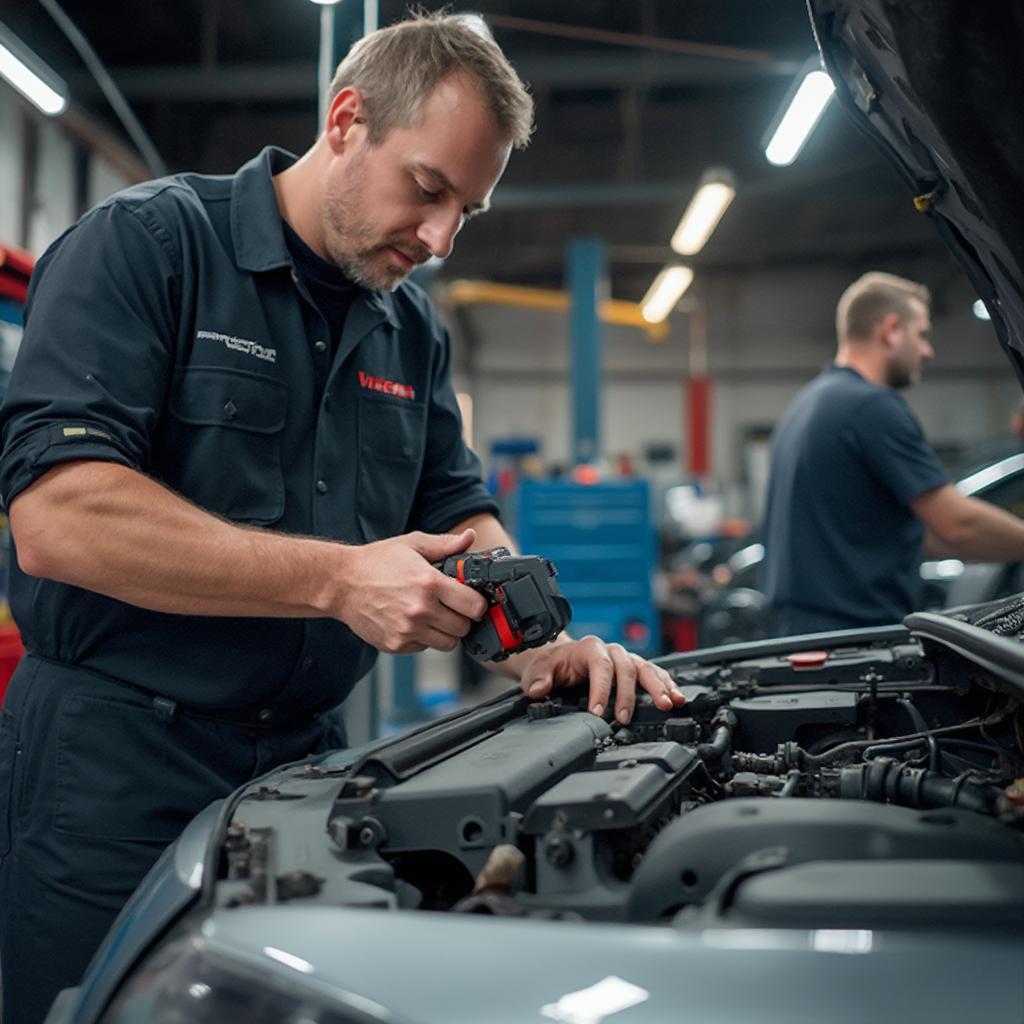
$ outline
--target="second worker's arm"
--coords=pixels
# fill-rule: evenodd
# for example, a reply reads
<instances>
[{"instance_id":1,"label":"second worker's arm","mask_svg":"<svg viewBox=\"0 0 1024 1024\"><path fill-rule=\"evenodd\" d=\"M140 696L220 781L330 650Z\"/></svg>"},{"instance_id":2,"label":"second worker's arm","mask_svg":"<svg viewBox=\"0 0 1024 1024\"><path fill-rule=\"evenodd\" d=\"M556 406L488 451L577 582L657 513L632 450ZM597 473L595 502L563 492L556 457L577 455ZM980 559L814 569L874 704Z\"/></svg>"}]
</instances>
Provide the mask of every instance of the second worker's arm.
<instances>
[{"instance_id":1,"label":"second worker's arm","mask_svg":"<svg viewBox=\"0 0 1024 1024\"><path fill-rule=\"evenodd\" d=\"M1024 561L1024 521L996 506L977 498L961 495L952 484L948 484L925 493L910 504L914 512L927 528L925 551L927 558L951 557L971 561Z\"/></svg>"}]
</instances>

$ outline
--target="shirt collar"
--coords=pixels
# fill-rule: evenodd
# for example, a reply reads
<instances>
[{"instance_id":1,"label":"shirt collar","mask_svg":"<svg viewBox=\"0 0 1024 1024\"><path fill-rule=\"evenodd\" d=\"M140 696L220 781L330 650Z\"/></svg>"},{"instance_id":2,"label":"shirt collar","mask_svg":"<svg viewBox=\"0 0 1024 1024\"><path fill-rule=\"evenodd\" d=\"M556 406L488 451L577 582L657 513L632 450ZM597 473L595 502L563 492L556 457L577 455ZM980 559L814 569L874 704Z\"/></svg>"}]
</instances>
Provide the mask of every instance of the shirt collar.
<instances>
[{"instance_id":1,"label":"shirt collar","mask_svg":"<svg viewBox=\"0 0 1024 1024\"><path fill-rule=\"evenodd\" d=\"M280 213L272 178L297 161L297 156L277 147L268 146L239 169L234 178L231 197L231 231L237 265L242 269L257 272L292 266L292 260L285 242ZM397 327L399 323L391 294L386 291L359 289L368 306Z\"/></svg>"}]
</instances>

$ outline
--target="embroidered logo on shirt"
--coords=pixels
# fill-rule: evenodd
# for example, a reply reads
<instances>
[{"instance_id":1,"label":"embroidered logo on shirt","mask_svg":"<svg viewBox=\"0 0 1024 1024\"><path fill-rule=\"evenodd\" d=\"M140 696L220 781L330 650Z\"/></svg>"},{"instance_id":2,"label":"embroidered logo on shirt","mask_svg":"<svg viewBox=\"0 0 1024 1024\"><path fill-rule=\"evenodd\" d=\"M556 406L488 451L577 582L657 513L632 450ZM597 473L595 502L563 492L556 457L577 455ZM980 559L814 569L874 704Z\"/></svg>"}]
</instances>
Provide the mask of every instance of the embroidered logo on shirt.
<instances>
[{"instance_id":1,"label":"embroidered logo on shirt","mask_svg":"<svg viewBox=\"0 0 1024 1024\"><path fill-rule=\"evenodd\" d=\"M264 346L254 341L233 336L214 331L200 330L196 332L196 340L209 340L219 342L232 351L237 351L271 363L276 363L276 349Z\"/></svg>"},{"instance_id":2,"label":"embroidered logo on shirt","mask_svg":"<svg viewBox=\"0 0 1024 1024\"><path fill-rule=\"evenodd\" d=\"M360 387L379 392L408 400L415 400L415 390L412 386L372 375L360 369L358 373Z\"/></svg>"}]
</instances>

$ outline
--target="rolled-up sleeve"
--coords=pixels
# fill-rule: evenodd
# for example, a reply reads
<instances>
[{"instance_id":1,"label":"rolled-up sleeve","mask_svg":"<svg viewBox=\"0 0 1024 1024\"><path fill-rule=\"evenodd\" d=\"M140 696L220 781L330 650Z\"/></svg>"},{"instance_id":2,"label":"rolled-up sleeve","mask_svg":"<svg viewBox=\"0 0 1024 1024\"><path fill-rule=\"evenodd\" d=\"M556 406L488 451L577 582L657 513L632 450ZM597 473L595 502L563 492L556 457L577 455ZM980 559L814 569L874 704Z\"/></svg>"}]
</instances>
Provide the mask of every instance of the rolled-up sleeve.
<instances>
[{"instance_id":1,"label":"rolled-up sleeve","mask_svg":"<svg viewBox=\"0 0 1024 1024\"><path fill-rule=\"evenodd\" d=\"M482 481L480 461L464 441L460 413L450 378L450 340L442 325L434 323L439 339L432 391L428 397L426 446L423 467L410 518L410 527L430 532L444 532L470 516L484 511L498 516L498 506Z\"/></svg>"},{"instance_id":2,"label":"rolled-up sleeve","mask_svg":"<svg viewBox=\"0 0 1024 1024\"><path fill-rule=\"evenodd\" d=\"M142 207L113 202L95 209L61 237L41 257L34 273L26 308L24 333L0 416L3 446L0 462L0 494L5 510L19 493L54 466L71 460L96 459L145 470L149 456L151 435L163 405L173 357L180 275L170 240Z\"/></svg>"}]
</instances>

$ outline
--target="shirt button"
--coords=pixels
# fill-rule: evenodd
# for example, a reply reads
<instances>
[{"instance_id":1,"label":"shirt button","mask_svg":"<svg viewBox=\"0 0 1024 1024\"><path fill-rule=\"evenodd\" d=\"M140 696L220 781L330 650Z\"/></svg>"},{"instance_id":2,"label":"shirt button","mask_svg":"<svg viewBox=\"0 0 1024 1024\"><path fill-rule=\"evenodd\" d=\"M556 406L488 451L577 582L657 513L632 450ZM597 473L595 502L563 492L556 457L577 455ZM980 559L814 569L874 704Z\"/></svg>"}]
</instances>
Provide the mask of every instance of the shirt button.
<instances>
[{"instance_id":1,"label":"shirt button","mask_svg":"<svg viewBox=\"0 0 1024 1024\"><path fill-rule=\"evenodd\" d=\"M317 353L323 353L326 351L327 347L326 343L322 340L317 340L314 344L314 348Z\"/></svg>"},{"instance_id":2,"label":"shirt button","mask_svg":"<svg viewBox=\"0 0 1024 1024\"><path fill-rule=\"evenodd\" d=\"M301 664L301 668L303 672L308 672L312 668L313 664L313 657L306 655L302 660Z\"/></svg>"},{"instance_id":3,"label":"shirt button","mask_svg":"<svg viewBox=\"0 0 1024 1024\"><path fill-rule=\"evenodd\" d=\"M327 483L323 480L318 480L316 483L316 490L321 494L327 493L328 489Z\"/></svg>"}]
</instances>

